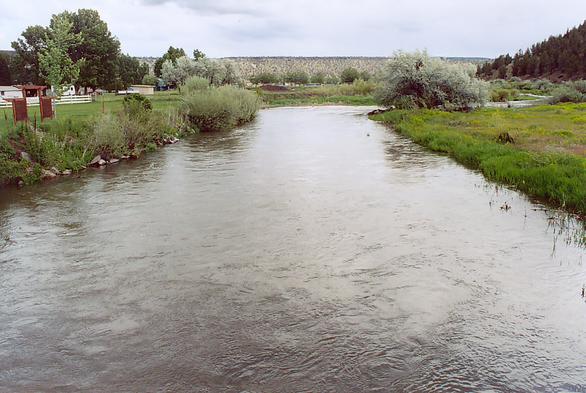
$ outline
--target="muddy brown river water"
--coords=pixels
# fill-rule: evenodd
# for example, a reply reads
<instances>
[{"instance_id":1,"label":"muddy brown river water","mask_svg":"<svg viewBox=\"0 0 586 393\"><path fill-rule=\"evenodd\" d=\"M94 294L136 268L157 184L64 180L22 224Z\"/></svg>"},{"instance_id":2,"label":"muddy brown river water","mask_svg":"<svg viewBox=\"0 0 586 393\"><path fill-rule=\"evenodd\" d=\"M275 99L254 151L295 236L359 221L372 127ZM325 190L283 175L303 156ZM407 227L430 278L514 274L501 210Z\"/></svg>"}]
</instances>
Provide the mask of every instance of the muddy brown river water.
<instances>
[{"instance_id":1,"label":"muddy brown river water","mask_svg":"<svg viewBox=\"0 0 586 393\"><path fill-rule=\"evenodd\" d=\"M364 108L323 107L262 110L256 122L233 132L197 136L149 155L147 159L121 164L46 185L0 191L0 391L7 392L422 392L586 392L586 304L579 293L586 280L586 250L574 241L579 224L547 210L515 192L486 183L481 176L440 155L432 154L366 117Z\"/></svg>"}]
</instances>

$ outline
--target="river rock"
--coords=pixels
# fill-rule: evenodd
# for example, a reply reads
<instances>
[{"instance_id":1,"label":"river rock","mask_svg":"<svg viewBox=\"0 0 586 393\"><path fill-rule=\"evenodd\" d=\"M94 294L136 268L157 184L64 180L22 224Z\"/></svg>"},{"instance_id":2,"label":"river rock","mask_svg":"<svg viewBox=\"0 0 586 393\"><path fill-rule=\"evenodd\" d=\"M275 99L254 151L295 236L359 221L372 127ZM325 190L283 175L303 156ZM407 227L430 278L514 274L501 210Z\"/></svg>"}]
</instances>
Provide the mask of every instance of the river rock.
<instances>
[{"instance_id":1,"label":"river rock","mask_svg":"<svg viewBox=\"0 0 586 393\"><path fill-rule=\"evenodd\" d=\"M20 155L21 159L30 162L32 162L31 156L26 152L24 151L20 153Z\"/></svg>"},{"instance_id":2,"label":"river rock","mask_svg":"<svg viewBox=\"0 0 586 393\"><path fill-rule=\"evenodd\" d=\"M130 157L126 155L124 155L120 157L122 158L120 159L126 160L124 159L129 159Z\"/></svg>"},{"instance_id":3,"label":"river rock","mask_svg":"<svg viewBox=\"0 0 586 393\"><path fill-rule=\"evenodd\" d=\"M54 173L54 172L50 170L42 169L41 172L41 178L44 179L54 178L58 175Z\"/></svg>"},{"instance_id":4,"label":"river rock","mask_svg":"<svg viewBox=\"0 0 586 393\"><path fill-rule=\"evenodd\" d=\"M61 171L61 175L66 176L68 176L72 174L72 170L68 169L64 170L62 173Z\"/></svg>"},{"instance_id":5,"label":"river rock","mask_svg":"<svg viewBox=\"0 0 586 393\"><path fill-rule=\"evenodd\" d=\"M101 166L103 166L107 164L107 161L103 160L105 159L101 159L98 161L98 165Z\"/></svg>"},{"instance_id":6,"label":"river rock","mask_svg":"<svg viewBox=\"0 0 586 393\"><path fill-rule=\"evenodd\" d=\"M102 159L101 155L97 155L90 161L89 165L92 166L99 165L100 160L102 160Z\"/></svg>"},{"instance_id":7,"label":"river rock","mask_svg":"<svg viewBox=\"0 0 586 393\"><path fill-rule=\"evenodd\" d=\"M113 158L109 160L109 164L115 164L119 162L120 160L116 158Z\"/></svg>"},{"instance_id":8,"label":"river rock","mask_svg":"<svg viewBox=\"0 0 586 393\"><path fill-rule=\"evenodd\" d=\"M55 167L51 167L50 170L55 176L59 175L62 173Z\"/></svg>"},{"instance_id":9,"label":"river rock","mask_svg":"<svg viewBox=\"0 0 586 393\"><path fill-rule=\"evenodd\" d=\"M19 180L17 184L19 188L20 187L23 187L25 184L23 180Z\"/></svg>"}]
</instances>

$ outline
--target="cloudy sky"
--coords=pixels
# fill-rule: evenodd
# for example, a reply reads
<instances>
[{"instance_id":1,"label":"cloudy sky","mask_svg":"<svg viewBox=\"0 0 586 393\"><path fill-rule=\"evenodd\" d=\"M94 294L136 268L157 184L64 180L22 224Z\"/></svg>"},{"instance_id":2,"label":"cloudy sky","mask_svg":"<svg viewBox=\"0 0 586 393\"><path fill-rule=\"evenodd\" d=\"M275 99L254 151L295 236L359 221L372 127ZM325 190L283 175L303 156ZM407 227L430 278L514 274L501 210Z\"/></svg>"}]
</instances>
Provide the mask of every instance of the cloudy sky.
<instances>
[{"instance_id":1,"label":"cloudy sky","mask_svg":"<svg viewBox=\"0 0 586 393\"><path fill-rule=\"evenodd\" d=\"M10 44L27 26L35 24L47 25L51 14L83 7L97 9L112 31L121 41L123 51L135 56L160 56L169 45L182 47L190 53L194 48L200 48L211 57L268 55L315 56L386 56L397 50L427 49L434 56L472 56L493 57L506 52L512 52L579 24L586 18L586 0L493 0L483 1L461 0L45 0L0 0L0 49L10 49Z\"/></svg>"}]
</instances>

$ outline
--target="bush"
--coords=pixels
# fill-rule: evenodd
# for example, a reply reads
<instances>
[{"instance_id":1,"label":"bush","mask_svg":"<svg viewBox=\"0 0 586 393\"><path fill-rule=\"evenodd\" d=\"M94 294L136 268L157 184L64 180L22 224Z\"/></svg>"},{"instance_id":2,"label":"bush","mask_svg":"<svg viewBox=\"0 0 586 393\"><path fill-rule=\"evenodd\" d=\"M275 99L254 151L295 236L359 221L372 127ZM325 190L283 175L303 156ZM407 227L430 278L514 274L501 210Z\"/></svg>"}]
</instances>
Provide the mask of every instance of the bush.
<instances>
[{"instance_id":1,"label":"bush","mask_svg":"<svg viewBox=\"0 0 586 393\"><path fill-rule=\"evenodd\" d=\"M506 102L511 101L519 97L519 94L517 90L511 89L504 89L500 88L502 89L494 89L491 91L490 98L492 102Z\"/></svg>"},{"instance_id":2,"label":"bush","mask_svg":"<svg viewBox=\"0 0 586 393\"><path fill-rule=\"evenodd\" d=\"M276 74L269 72L262 72L258 74L251 77L250 82L254 84L271 84L276 83L280 80Z\"/></svg>"},{"instance_id":3,"label":"bush","mask_svg":"<svg viewBox=\"0 0 586 393\"><path fill-rule=\"evenodd\" d=\"M563 103L567 103L569 102L576 103L585 102L585 96L579 91L574 87L570 85L564 85L556 88L552 91L552 97L551 102L552 104Z\"/></svg>"},{"instance_id":4,"label":"bush","mask_svg":"<svg viewBox=\"0 0 586 393\"><path fill-rule=\"evenodd\" d=\"M181 91L185 94L192 94L204 90L208 89L210 87L210 83L208 79L196 76L188 78L185 82L181 87Z\"/></svg>"},{"instance_id":5,"label":"bush","mask_svg":"<svg viewBox=\"0 0 586 393\"><path fill-rule=\"evenodd\" d=\"M188 123L194 126L201 131L219 131L228 130L236 126L252 120L260 107L260 98L254 93L243 89L230 86L224 86L220 88L216 88L184 94L182 98L182 102L180 111Z\"/></svg>"},{"instance_id":6,"label":"bush","mask_svg":"<svg viewBox=\"0 0 586 393\"><path fill-rule=\"evenodd\" d=\"M324 73L320 72L319 72L315 74L310 78L310 82L316 84L324 84L325 80L326 77Z\"/></svg>"},{"instance_id":7,"label":"bush","mask_svg":"<svg viewBox=\"0 0 586 393\"><path fill-rule=\"evenodd\" d=\"M131 115L137 115L145 111L152 111L152 102L148 98L141 94L131 94L124 97L123 102L123 107L125 112Z\"/></svg>"},{"instance_id":8,"label":"bush","mask_svg":"<svg viewBox=\"0 0 586 393\"><path fill-rule=\"evenodd\" d=\"M348 67L342 71L340 78L341 82L344 83L350 84L354 82L356 80L360 78L360 74L358 70L352 67Z\"/></svg>"},{"instance_id":9,"label":"bush","mask_svg":"<svg viewBox=\"0 0 586 393\"><path fill-rule=\"evenodd\" d=\"M297 70L298 71L292 71L287 73L284 78L285 82L289 83L298 84L302 84L300 85L307 84L309 81L309 77L307 73L306 72Z\"/></svg>"},{"instance_id":10,"label":"bush","mask_svg":"<svg viewBox=\"0 0 586 393\"><path fill-rule=\"evenodd\" d=\"M382 87L378 90L376 95L379 103L385 106L433 108L441 107L448 110L463 110L471 108L475 104L481 104L485 102L488 89L488 84L476 78L474 68L466 65L453 63L438 59L430 58L426 52L416 52L412 54L400 52L388 61L382 76Z\"/></svg>"}]
</instances>

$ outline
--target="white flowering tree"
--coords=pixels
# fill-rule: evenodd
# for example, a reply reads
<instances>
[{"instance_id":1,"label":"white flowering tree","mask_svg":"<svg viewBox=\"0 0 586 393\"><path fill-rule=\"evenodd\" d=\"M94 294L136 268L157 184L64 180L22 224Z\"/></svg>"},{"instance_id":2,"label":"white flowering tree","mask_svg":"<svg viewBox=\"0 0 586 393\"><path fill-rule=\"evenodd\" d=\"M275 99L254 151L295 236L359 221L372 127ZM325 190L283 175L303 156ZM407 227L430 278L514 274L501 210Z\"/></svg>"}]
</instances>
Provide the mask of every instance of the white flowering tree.
<instances>
[{"instance_id":1,"label":"white flowering tree","mask_svg":"<svg viewBox=\"0 0 586 393\"><path fill-rule=\"evenodd\" d=\"M382 85L377 94L378 101L383 105L389 107L393 105L402 108L442 108L450 110L464 110L485 102L488 91L488 84L475 77L476 69L472 65L452 63L436 58L430 58L426 52L419 52L411 53L397 52L387 63L382 73Z\"/></svg>"}]
</instances>

